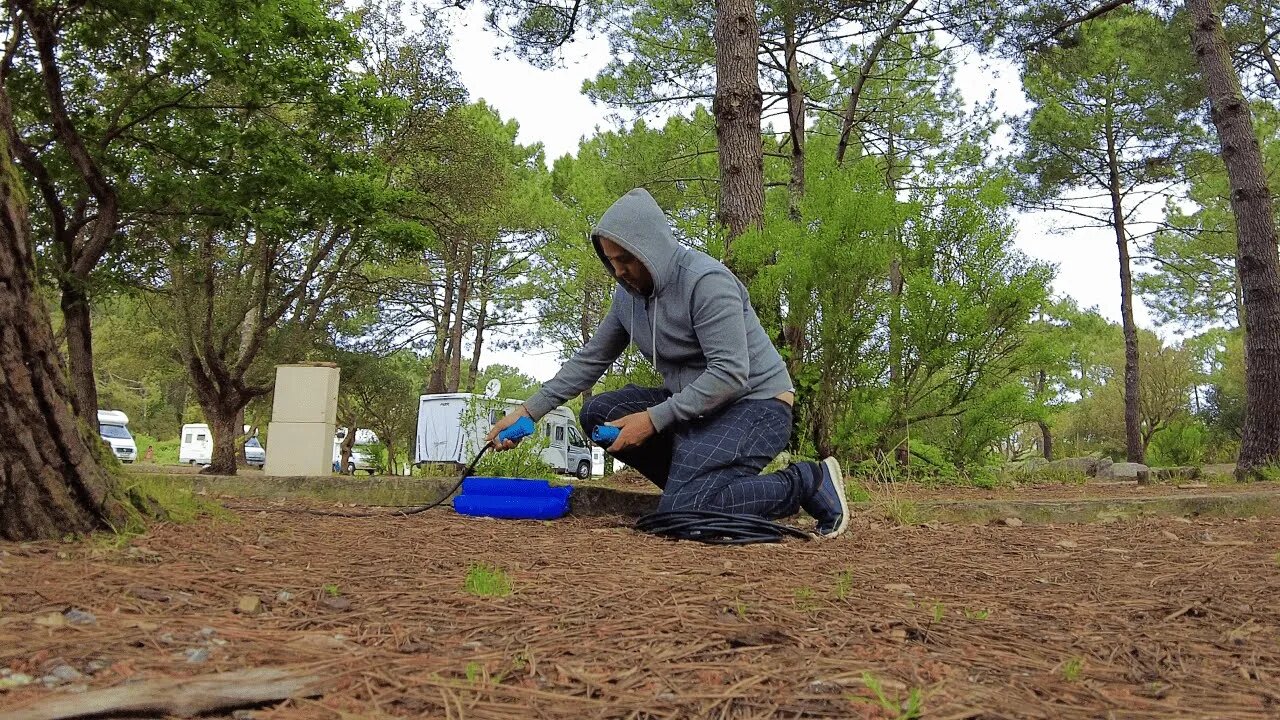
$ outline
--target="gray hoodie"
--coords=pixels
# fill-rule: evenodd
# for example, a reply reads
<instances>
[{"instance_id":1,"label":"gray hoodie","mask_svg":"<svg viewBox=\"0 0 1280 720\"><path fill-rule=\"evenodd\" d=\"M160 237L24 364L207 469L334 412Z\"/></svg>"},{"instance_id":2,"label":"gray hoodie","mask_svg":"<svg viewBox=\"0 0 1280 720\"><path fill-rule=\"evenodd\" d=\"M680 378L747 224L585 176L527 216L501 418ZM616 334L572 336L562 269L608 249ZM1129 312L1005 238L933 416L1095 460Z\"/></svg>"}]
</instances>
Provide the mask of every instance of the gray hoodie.
<instances>
[{"instance_id":1,"label":"gray hoodie","mask_svg":"<svg viewBox=\"0 0 1280 720\"><path fill-rule=\"evenodd\" d=\"M609 238L643 262L653 279L652 295L644 297L619 280L609 311L588 343L524 405L535 420L566 400L592 387L632 341L658 370L671 397L649 410L656 430L662 432L675 424L702 417L741 399L766 399L794 389L784 362L762 328L743 284L720 262L703 253L683 247L674 238L665 214L647 191L635 188L613 204L593 231L593 242L608 272L614 274L595 237Z\"/></svg>"}]
</instances>

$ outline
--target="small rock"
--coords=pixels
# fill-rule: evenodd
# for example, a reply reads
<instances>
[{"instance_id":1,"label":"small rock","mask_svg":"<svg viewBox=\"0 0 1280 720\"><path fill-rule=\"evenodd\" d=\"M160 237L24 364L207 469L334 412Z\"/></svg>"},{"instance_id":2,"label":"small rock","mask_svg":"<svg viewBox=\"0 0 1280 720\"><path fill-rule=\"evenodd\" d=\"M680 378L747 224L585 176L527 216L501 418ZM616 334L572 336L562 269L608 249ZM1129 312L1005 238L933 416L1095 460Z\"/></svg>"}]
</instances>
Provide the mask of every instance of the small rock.
<instances>
[{"instance_id":1,"label":"small rock","mask_svg":"<svg viewBox=\"0 0 1280 720\"><path fill-rule=\"evenodd\" d=\"M1108 468L1098 473L1098 477L1106 479L1117 479L1140 480L1145 476L1149 478L1149 467L1143 464L1123 462L1125 463L1114 463Z\"/></svg>"},{"instance_id":2,"label":"small rock","mask_svg":"<svg viewBox=\"0 0 1280 720\"><path fill-rule=\"evenodd\" d=\"M345 611L351 609L351 601L344 597L326 597L321 599L320 604L324 608L336 611Z\"/></svg>"},{"instance_id":3,"label":"small rock","mask_svg":"<svg viewBox=\"0 0 1280 720\"><path fill-rule=\"evenodd\" d=\"M203 663L209 659L209 650L206 648L189 648L184 653L187 663Z\"/></svg>"},{"instance_id":4,"label":"small rock","mask_svg":"<svg viewBox=\"0 0 1280 720\"><path fill-rule=\"evenodd\" d=\"M1168 540L1176 542L1180 540L1179 536L1167 530L1163 530L1162 535Z\"/></svg>"},{"instance_id":5,"label":"small rock","mask_svg":"<svg viewBox=\"0 0 1280 720\"><path fill-rule=\"evenodd\" d=\"M96 659L86 663L86 672L90 674L96 674L110 667L110 664L107 660Z\"/></svg>"},{"instance_id":6,"label":"small rock","mask_svg":"<svg viewBox=\"0 0 1280 720\"><path fill-rule=\"evenodd\" d=\"M1066 548L1074 548L1078 547L1078 543L1075 541L1067 539L1063 539L1055 544L1059 547Z\"/></svg>"},{"instance_id":7,"label":"small rock","mask_svg":"<svg viewBox=\"0 0 1280 720\"><path fill-rule=\"evenodd\" d=\"M1014 517L1004 518L1004 525L1011 527L1019 527L1023 526L1023 522L1020 518Z\"/></svg>"},{"instance_id":8,"label":"small rock","mask_svg":"<svg viewBox=\"0 0 1280 720\"><path fill-rule=\"evenodd\" d=\"M34 677L30 675L21 673L14 673L0 679L0 691L12 689L28 685L35 681Z\"/></svg>"},{"instance_id":9,"label":"small rock","mask_svg":"<svg viewBox=\"0 0 1280 720\"><path fill-rule=\"evenodd\" d=\"M214 628L205 626L201 628L196 634L201 637L206 639L210 638L215 635L217 631Z\"/></svg>"},{"instance_id":10,"label":"small rock","mask_svg":"<svg viewBox=\"0 0 1280 720\"><path fill-rule=\"evenodd\" d=\"M68 665L58 665L51 670L48 675L58 679L59 683L72 683L83 679L83 674L74 668Z\"/></svg>"},{"instance_id":11,"label":"small rock","mask_svg":"<svg viewBox=\"0 0 1280 720\"><path fill-rule=\"evenodd\" d=\"M287 591L283 590L276 594L276 601L280 603L285 603L292 599L294 595Z\"/></svg>"},{"instance_id":12,"label":"small rock","mask_svg":"<svg viewBox=\"0 0 1280 720\"><path fill-rule=\"evenodd\" d=\"M74 625L91 625L96 624L96 616L92 613L74 608L70 608L62 614L68 622Z\"/></svg>"},{"instance_id":13,"label":"small rock","mask_svg":"<svg viewBox=\"0 0 1280 720\"><path fill-rule=\"evenodd\" d=\"M910 586L906 584L896 583L883 585L885 591L896 592L911 595L915 594L912 591Z\"/></svg>"},{"instance_id":14,"label":"small rock","mask_svg":"<svg viewBox=\"0 0 1280 720\"><path fill-rule=\"evenodd\" d=\"M37 617L34 621L36 624L52 628L63 627L68 624L66 617L62 614L54 612Z\"/></svg>"},{"instance_id":15,"label":"small rock","mask_svg":"<svg viewBox=\"0 0 1280 720\"><path fill-rule=\"evenodd\" d=\"M171 633L166 632L158 636L158 640L163 643L168 644L177 644L176 640Z\"/></svg>"},{"instance_id":16,"label":"small rock","mask_svg":"<svg viewBox=\"0 0 1280 720\"><path fill-rule=\"evenodd\" d=\"M262 603L260 598L254 595L248 595L239 597L238 610L241 614L250 615L256 615L262 611Z\"/></svg>"},{"instance_id":17,"label":"small rock","mask_svg":"<svg viewBox=\"0 0 1280 720\"><path fill-rule=\"evenodd\" d=\"M477 650L483 647L482 643L475 641L470 641L462 644L462 648L469 650Z\"/></svg>"}]
</instances>

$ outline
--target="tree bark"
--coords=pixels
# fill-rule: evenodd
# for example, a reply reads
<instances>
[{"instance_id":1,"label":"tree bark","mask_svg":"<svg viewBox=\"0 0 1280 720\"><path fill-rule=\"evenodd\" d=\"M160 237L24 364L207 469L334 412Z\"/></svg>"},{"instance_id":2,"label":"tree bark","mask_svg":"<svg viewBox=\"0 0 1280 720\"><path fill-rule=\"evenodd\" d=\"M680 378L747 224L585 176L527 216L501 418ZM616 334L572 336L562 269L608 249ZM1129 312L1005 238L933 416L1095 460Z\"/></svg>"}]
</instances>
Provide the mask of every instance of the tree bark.
<instances>
[{"instance_id":1,"label":"tree bark","mask_svg":"<svg viewBox=\"0 0 1280 720\"><path fill-rule=\"evenodd\" d=\"M1043 420L1038 420L1037 424L1041 432L1042 440L1042 453L1045 460L1053 461L1053 439L1049 425ZM1046 389L1047 381L1047 372L1042 369L1038 372L1036 388L1036 394L1037 398L1041 397Z\"/></svg>"},{"instance_id":2,"label":"tree bark","mask_svg":"<svg viewBox=\"0 0 1280 720\"><path fill-rule=\"evenodd\" d=\"M353 419L347 422L347 431L340 446L340 466L339 470L341 474L349 474L354 476L354 470L351 464L351 454L355 443L357 432L356 422Z\"/></svg>"},{"instance_id":3,"label":"tree bark","mask_svg":"<svg viewBox=\"0 0 1280 720\"><path fill-rule=\"evenodd\" d=\"M806 103L800 73L794 11L788 7L784 20L784 52L786 65L788 121L791 149L791 169L789 185L788 209L791 220L798 222L801 220L800 204L805 191L805 117Z\"/></svg>"},{"instance_id":4,"label":"tree bark","mask_svg":"<svg viewBox=\"0 0 1280 720\"><path fill-rule=\"evenodd\" d=\"M68 362L76 411L85 422L96 428L99 409L93 359L90 308L89 298L77 281L73 279L61 283L60 307L63 315L66 335Z\"/></svg>"},{"instance_id":5,"label":"tree bark","mask_svg":"<svg viewBox=\"0 0 1280 720\"><path fill-rule=\"evenodd\" d=\"M242 432L242 426L237 426L237 420L243 408L235 408L233 403L225 404L220 403L210 406L202 404L205 416L209 423L213 438L212 463L201 472L205 474L235 475L237 468L237 439Z\"/></svg>"},{"instance_id":6,"label":"tree bark","mask_svg":"<svg viewBox=\"0 0 1280 720\"><path fill-rule=\"evenodd\" d=\"M721 185L718 219L727 231L724 254L726 261L732 261L731 242L746 230L762 227L764 211L763 149L761 130L762 94L759 86L758 63L759 26L754 0L717 0L714 34L716 50L716 87L712 110L715 117Z\"/></svg>"},{"instance_id":7,"label":"tree bark","mask_svg":"<svg viewBox=\"0 0 1280 720\"><path fill-rule=\"evenodd\" d=\"M1109 170L1109 189L1112 208L1112 225L1115 232L1120 267L1122 323L1125 342L1124 410L1126 441L1126 457L1129 462L1142 463L1145 458L1145 446L1142 439L1140 413L1140 376L1137 328L1133 316L1132 302L1133 298L1132 277L1122 201L1118 154L1115 135L1108 118L1106 133Z\"/></svg>"},{"instance_id":8,"label":"tree bark","mask_svg":"<svg viewBox=\"0 0 1280 720\"><path fill-rule=\"evenodd\" d=\"M111 498L112 482L98 461L103 449L96 429L79 422L72 406L64 369L54 341L51 324L36 284L34 260L24 193L10 156L7 137L0 136L0 538L11 541L55 538L70 533L88 533L124 520L122 510Z\"/></svg>"},{"instance_id":9,"label":"tree bark","mask_svg":"<svg viewBox=\"0 0 1280 720\"><path fill-rule=\"evenodd\" d=\"M1211 117L1218 135L1231 189L1230 201L1236 225L1239 258L1237 269L1243 289L1245 309L1244 319L1246 370L1246 409L1238 466L1241 476L1247 477L1280 458L1280 338L1280 265L1273 202L1250 110L1229 54L1222 23L1211 0L1186 0L1192 19L1191 38L1210 105Z\"/></svg>"}]
</instances>

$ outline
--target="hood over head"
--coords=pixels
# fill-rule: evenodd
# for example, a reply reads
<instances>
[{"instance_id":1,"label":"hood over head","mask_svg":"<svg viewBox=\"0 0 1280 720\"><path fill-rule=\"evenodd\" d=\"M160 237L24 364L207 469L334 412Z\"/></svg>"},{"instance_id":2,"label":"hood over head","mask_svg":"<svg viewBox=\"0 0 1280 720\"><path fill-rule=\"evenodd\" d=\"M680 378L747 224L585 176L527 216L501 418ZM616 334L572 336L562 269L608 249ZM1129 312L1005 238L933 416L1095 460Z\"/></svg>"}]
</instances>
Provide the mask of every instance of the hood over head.
<instances>
[{"instance_id":1,"label":"hood over head","mask_svg":"<svg viewBox=\"0 0 1280 720\"><path fill-rule=\"evenodd\" d=\"M603 264L611 275L616 276L597 239L603 237L616 243L641 261L649 272L654 284L653 295L659 294L671 275L679 246L672 233L668 219L652 196L642 188L635 188L614 203L604 214L592 232L592 243ZM621 283L629 292L636 293L627 284Z\"/></svg>"}]
</instances>

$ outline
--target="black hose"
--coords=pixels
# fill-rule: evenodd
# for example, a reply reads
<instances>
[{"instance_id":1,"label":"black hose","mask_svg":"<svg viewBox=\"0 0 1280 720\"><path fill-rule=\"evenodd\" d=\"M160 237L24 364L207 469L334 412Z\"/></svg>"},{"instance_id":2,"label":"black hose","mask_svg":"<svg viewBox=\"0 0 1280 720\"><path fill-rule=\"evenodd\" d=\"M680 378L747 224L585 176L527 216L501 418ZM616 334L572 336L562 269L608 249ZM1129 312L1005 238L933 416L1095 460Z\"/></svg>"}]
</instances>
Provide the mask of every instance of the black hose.
<instances>
[{"instance_id":1,"label":"black hose","mask_svg":"<svg viewBox=\"0 0 1280 720\"><path fill-rule=\"evenodd\" d=\"M789 537L807 540L812 536L800 529L770 521L760 516L748 515L739 515L707 510L654 512L643 516L636 521L635 528L639 531L675 540L689 540L711 544L724 544L731 545L780 542Z\"/></svg>"}]
</instances>

